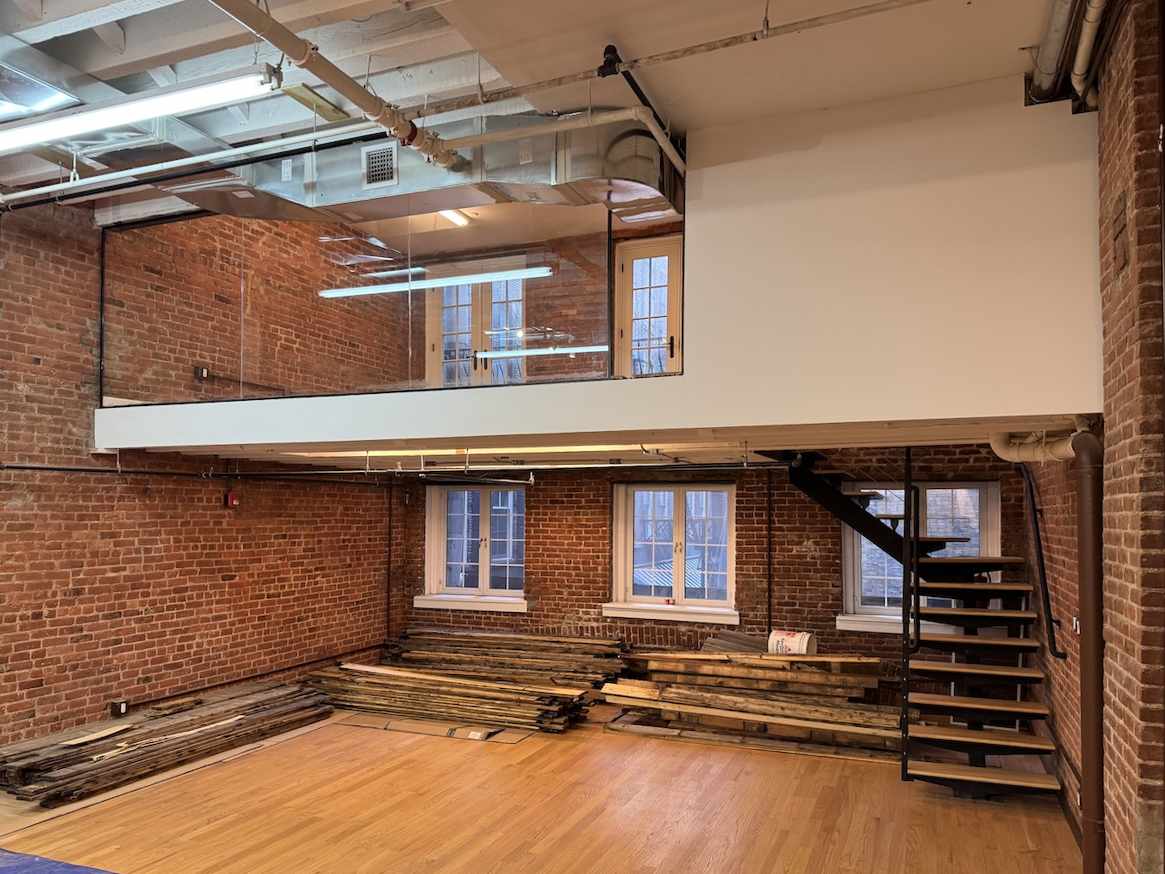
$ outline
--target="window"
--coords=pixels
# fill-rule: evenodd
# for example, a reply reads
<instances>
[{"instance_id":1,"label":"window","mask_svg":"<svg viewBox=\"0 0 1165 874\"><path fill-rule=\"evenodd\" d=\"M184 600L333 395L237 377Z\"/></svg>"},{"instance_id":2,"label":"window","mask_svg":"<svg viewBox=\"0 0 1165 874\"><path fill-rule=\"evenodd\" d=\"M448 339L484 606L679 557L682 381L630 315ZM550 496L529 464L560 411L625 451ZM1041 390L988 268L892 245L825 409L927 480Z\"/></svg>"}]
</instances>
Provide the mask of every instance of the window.
<instances>
[{"instance_id":1,"label":"window","mask_svg":"<svg viewBox=\"0 0 1165 874\"><path fill-rule=\"evenodd\" d=\"M945 556L999 554L1000 522L999 483L920 483L920 527L925 535L965 538L965 542L952 543L930 555ZM847 526L843 529L843 580L846 616L890 617L897 621L901 615L902 569L898 561ZM857 491L875 491L882 497L870 503L869 512L884 518L883 522L898 531L903 529L904 493L900 485L886 484L865 484L852 487ZM838 626L858 630L873 630L859 623L847 622L845 616L839 618ZM944 599L926 598L925 602L933 606L948 606L950 602Z\"/></svg>"},{"instance_id":2,"label":"window","mask_svg":"<svg viewBox=\"0 0 1165 874\"><path fill-rule=\"evenodd\" d=\"M603 607L603 615L738 624L739 618L734 608L735 526L735 487L730 485L696 484L680 485L662 484L616 485L614 496L613 599Z\"/></svg>"},{"instance_id":3,"label":"window","mask_svg":"<svg viewBox=\"0 0 1165 874\"><path fill-rule=\"evenodd\" d=\"M521 353L525 348L525 319L524 280L510 279L474 284L458 284L436 289L429 293L426 316L428 341L427 383L435 387L453 387L488 384L512 384L525 382L525 358ZM443 269L454 273L485 272L527 266L524 259L498 259ZM440 278L442 268L431 268L429 272Z\"/></svg>"},{"instance_id":4,"label":"window","mask_svg":"<svg viewBox=\"0 0 1165 874\"><path fill-rule=\"evenodd\" d=\"M635 377L674 373L681 371L682 355L681 317L682 261L682 238L678 236L624 242L617 245L616 342L616 372L618 376Z\"/></svg>"},{"instance_id":5,"label":"window","mask_svg":"<svg viewBox=\"0 0 1165 874\"><path fill-rule=\"evenodd\" d=\"M469 486L435 486L426 491L426 543L425 594L414 599L415 606L454 609L497 610L509 612L525 612L525 493L523 489Z\"/></svg>"}]
</instances>

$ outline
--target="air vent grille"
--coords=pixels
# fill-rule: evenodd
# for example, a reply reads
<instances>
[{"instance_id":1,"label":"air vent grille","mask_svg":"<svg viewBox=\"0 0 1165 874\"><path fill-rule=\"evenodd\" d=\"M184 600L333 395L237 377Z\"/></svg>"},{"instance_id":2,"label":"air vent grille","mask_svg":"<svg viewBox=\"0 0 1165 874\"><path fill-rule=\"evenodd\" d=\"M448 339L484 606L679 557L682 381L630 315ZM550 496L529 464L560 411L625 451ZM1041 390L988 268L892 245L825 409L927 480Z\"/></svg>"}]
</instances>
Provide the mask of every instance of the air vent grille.
<instances>
[{"instance_id":1,"label":"air vent grille","mask_svg":"<svg viewBox=\"0 0 1165 874\"><path fill-rule=\"evenodd\" d=\"M395 185L398 181L397 142L366 147L362 150L364 186L365 188Z\"/></svg>"}]
</instances>

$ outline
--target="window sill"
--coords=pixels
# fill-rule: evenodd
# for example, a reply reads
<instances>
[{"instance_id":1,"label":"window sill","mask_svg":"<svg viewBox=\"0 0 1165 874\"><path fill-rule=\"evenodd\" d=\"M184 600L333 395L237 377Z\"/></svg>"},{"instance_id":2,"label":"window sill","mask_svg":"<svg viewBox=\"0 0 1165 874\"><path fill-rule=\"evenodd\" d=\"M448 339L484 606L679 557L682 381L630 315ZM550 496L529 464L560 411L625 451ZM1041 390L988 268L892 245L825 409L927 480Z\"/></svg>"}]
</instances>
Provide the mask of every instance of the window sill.
<instances>
[{"instance_id":1,"label":"window sill","mask_svg":"<svg viewBox=\"0 0 1165 874\"><path fill-rule=\"evenodd\" d=\"M837 630L901 635L902 628L900 616L868 614L841 614L836 617L836 626ZM925 633L952 633L958 631L955 627L938 623L923 621L921 625L921 631Z\"/></svg>"},{"instance_id":2,"label":"window sill","mask_svg":"<svg viewBox=\"0 0 1165 874\"><path fill-rule=\"evenodd\" d=\"M527 599L510 596L481 596L439 593L414 596L413 604L414 608L431 609L463 610L487 612L528 613Z\"/></svg>"},{"instance_id":3,"label":"window sill","mask_svg":"<svg viewBox=\"0 0 1165 874\"><path fill-rule=\"evenodd\" d=\"M701 607L678 605L610 602L602 605L602 613L603 617L646 619L668 621L731 625L739 625L740 620L738 611L731 608Z\"/></svg>"}]
</instances>

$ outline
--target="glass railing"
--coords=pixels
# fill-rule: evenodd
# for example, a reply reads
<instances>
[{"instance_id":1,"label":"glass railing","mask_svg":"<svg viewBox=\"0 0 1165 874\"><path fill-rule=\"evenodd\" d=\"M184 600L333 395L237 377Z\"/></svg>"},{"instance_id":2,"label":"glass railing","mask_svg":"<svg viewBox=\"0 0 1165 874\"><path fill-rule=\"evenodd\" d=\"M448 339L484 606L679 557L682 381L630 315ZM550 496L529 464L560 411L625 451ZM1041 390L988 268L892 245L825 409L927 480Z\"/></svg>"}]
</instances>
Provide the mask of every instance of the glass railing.
<instances>
[{"instance_id":1,"label":"glass railing","mask_svg":"<svg viewBox=\"0 0 1165 874\"><path fill-rule=\"evenodd\" d=\"M601 204L577 207L522 204L491 204L351 223L213 215L108 231L105 236L103 288L104 403L111 405L442 389L615 378L622 340L617 313L616 246L622 233L610 229L607 211ZM628 298L626 320L631 334L633 302Z\"/></svg>"}]
</instances>

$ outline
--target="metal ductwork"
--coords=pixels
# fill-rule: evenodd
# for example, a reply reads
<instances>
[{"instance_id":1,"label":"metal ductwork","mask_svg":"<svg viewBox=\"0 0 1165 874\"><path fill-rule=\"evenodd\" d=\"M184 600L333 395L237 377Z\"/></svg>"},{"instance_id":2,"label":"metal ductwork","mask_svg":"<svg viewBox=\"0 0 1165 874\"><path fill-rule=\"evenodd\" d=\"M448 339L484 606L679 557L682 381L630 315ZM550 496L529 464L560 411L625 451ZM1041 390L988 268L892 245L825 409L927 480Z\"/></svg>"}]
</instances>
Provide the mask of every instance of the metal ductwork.
<instances>
[{"instance_id":1,"label":"metal ductwork","mask_svg":"<svg viewBox=\"0 0 1165 874\"><path fill-rule=\"evenodd\" d=\"M159 185L166 192L217 213L253 218L362 222L503 203L578 205L602 204L624 222L651 221L679 217L683 208L683 180L678 168L641 117L649 111L637 108L549 117L530 114L471 118L440 126L440 139L469 159L463 172L450 172L390 138L350 143L290 157L262 160L243 168Z\"/></svg>"}]
</instances>

